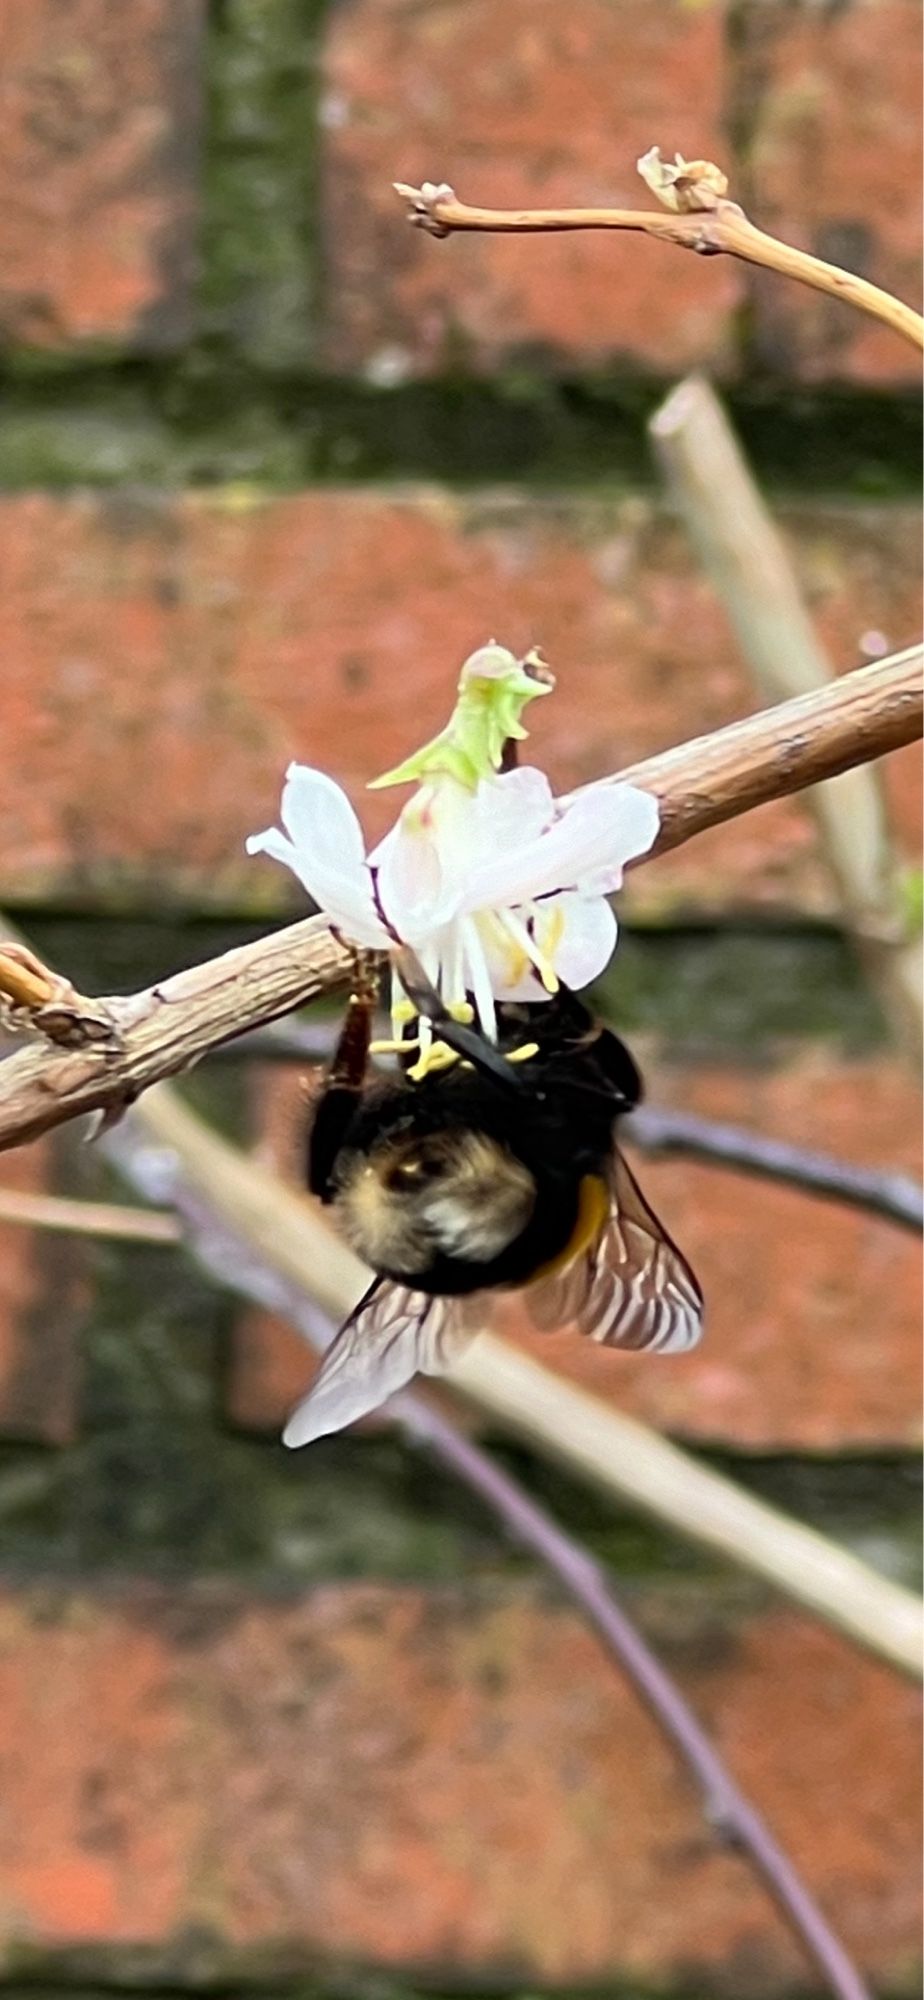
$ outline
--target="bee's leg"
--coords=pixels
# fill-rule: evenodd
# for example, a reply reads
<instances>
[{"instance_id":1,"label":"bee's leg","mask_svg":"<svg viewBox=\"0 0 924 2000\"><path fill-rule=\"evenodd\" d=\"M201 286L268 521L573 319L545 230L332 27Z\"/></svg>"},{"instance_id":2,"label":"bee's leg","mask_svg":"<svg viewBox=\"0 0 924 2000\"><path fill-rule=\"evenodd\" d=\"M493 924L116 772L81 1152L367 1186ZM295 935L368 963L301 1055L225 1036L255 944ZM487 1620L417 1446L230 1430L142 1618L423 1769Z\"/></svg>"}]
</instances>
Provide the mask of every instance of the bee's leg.
<instances>
[{"instance_id":1,"label":"bee's leg","mask_svg":"<svg viewBox=\"0 0 924 2000\"><path fill-rule=\"evenodd\" d=\"M308 1139L307 1156L307 1178L310 1191L323 1201L330 1202L334 1197L334 1170L366 1080L372 1026L378 995L378 979L372 959L357 956L355 979L334 1053L317 1100Z\"/></svg>"},{"instance_id":2,"label":"bee's leg","mask_svg":"<svg viewBox=\"0 0 924 2000\"><path fill-rule=\"evenodd\" d=\"M403 987L419 1013L427 1017L439 1031L440 1039L459 1055L506 1090L518 1092L523 1088L522 1075L494 1045L472 1028L456 1021L447 1013L440 996L427 977L414 952L408 946L401 946L392 951L392 958L400 976Z\"/></svg>"}]
</instances>

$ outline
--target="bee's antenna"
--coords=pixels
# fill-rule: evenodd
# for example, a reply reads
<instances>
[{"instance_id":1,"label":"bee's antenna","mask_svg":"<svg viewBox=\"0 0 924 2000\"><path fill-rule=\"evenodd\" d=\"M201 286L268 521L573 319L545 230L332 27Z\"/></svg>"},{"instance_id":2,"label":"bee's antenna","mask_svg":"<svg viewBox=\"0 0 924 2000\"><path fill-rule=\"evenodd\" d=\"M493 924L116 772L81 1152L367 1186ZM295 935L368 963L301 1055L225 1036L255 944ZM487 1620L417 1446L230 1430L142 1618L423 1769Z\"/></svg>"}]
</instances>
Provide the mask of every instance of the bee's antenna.
<instances>
[{"instance_id":1,"label":"bee's antenna","mask_svg":"<svg viewBox=\"0 0 924 2000\"><path fill-rule=\"evenodd\" d=\"M438 1028L440 1037L456 1054L468 1061L480 1072L508 1091L520 1092L524 1086L521 1072L503 1056L495 1046L471 1028L454 1020L447 1012L440 995L427 977L416 955L409 946L402 945L393 949L392 958L406 992L415 1007Z\"/></svg>"}]
</instances>

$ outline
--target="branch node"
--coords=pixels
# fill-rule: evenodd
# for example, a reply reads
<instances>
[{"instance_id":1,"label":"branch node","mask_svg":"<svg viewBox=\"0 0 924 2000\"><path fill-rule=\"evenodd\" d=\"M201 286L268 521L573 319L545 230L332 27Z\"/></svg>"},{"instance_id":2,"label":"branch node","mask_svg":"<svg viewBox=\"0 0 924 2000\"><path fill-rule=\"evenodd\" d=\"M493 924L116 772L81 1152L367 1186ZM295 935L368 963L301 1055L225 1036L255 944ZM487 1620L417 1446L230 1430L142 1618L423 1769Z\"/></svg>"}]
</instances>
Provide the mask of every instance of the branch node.
<instances>
[{"instance_id":1,"label":"branch node","mask_svg":"<svg viewBox=\"0 0 924 2000\"><path fill-rule=\"evenodd\" d=\"M438 204L445 202L455 202L456 196L452 187L446 183L437 184L425 182L418 188L402 183L394 182L393 186L399 197L408 203L408 220L412 226L422 228L435 237L445 239L451 232L450 227L440 219L436 212Z\"/></svg>"},{"instance_id":2,"label":"branch node","mask_svg":"<svg viewBox=\"0 0 924 2000\"><path fill-rule=\"evenodd\" d=\"M119 1032L112 1014L105 1002L89 1000L79 993L66 976L54 973L30 948L15 941L0 945L0 996L7 1025L14 1031L32 1027L58 1046L72 1050L100 1044L115 1049L120 1045Z\"/></svg>"},{"instance_id":3,"label":"branch node","mask_svg":"<svg viewBox=\"0 0 924 2000\"><path fill-rule=\"evenodd\" d=\"M636 162L639 174L664 207L675 213L693 213L718 210L728 190L728 180L723 170L714 163L706 160L686 161L678 152L673 162L661 159L660 148L655 145Z\"/></svg>"}]
</instances>

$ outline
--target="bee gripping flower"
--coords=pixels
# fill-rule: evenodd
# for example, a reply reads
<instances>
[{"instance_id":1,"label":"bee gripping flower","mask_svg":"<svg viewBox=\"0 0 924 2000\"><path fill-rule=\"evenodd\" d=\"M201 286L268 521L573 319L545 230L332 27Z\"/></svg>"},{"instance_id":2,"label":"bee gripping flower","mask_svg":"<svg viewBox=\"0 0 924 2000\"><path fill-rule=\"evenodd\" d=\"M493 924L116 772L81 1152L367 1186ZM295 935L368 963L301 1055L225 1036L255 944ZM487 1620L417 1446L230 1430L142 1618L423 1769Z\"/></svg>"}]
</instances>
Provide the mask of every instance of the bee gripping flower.
<instances>
[{"instance_id":1,"label":"bee gripping flower","mask_svg":"<svg viewBox=\"0 0 924 2000\"><path fill-rule=\"evenodd\" d=\"M344 792L326 774L295 763L288 769L282 797L281 825L251 837L246 847L287 864L346 941L387 952L401 943L412 947L447 1009L464 1014L472 1004L484 1034L495 1034L495 1001L541 1001L563 984L580 989L604 970L616 940L617 924L606 898L621 885L625 865L650 849L658 830L658 802L639 788L606 781L585 788L572 799L555 800L545 775L531 766L498 773L504 741L525 733L518 719L524 703L551 685L537 654L520 661L492 643L465 663L455 715L443 733L378 783L417 781L417 789L384 839L367 855L359 821ZM392 998L396 1021L407 1015L409 1003L396 979ZM421 1043L428 1044L430 1024L422 1022Z\"/></svg>"}]
</instances>

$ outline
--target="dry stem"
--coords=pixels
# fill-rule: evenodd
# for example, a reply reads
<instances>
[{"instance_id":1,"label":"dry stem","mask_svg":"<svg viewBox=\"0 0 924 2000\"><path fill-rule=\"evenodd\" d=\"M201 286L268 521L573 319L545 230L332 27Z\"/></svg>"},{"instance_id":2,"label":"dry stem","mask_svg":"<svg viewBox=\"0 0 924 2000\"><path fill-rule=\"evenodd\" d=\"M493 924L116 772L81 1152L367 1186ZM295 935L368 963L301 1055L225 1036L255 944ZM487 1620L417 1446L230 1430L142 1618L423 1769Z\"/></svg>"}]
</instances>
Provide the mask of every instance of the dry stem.
<instances>
[{"instance_id":1,"label":"dry stem","mask_svg":"<svg viewBox=\"0 0 924 2000\"><path fill-rule=\"evenodd\" d=\"M869 281L778 240L753 225L738 204L720 197L713 206L689 213L601 208L574 209L502 210L470 206L458 200L450 186L425 183L419 189L396 183L396 193L409 204L409 220L440 238L457 232L544 233L594 229L641 233L705 255L724 253L789 277L841 300L885 323L919 349L924 348L924 320L916 311Z\"/></svg>"},{"instance_id":2,"label":"dry stem","mask_svg":"<svg viewBox=\"0 0 924 2000\"><path fill-rule=\"evenodd\" d=\"M0 1223L45 1229L53 1232L151 1244L176 1245L183 1240L182 1228L173 1213L150 1211L118 1204L63 1197L0 1186Z\"/></svg>"},{"instance_id":3,"label":"dry stem","mask_svg":"<svg viewBox=\"0 0 924 2000\"><path fill-rule=\"evenodd\" d=\"M649 428L669 484L712 581L723 602L764 699L782 700L831 683L833 670L808 616L788 551L751 474L721 403L708 382L692 377L672 392L656 413ZM920 1066L922 1034L922 964L919 938L910 936L901 885L892 852L881 781L874 767L867 765L814 788L808 797L840 894L845 921L896 1034L915 1068Z\"/></svg>"},{"instance_id":4,"label":"dry stem","mask_svg":"<svg viewBox=\"0 0 924 2000\"><path fill-rule=\"evenodd\" d=\"M307 920L183 972L135 996L87 1003L105 1023L105 1040L72 1050L35 1043L0 1063L0 1150L15 1146L84 1112L103 1109L111 1119L153 1083L188 1068L212 1048L310 1001L348 978L352 960L321 917ZM660 800L661 826L654 854L668 852L696 834L770 800L792 793L918 738L924 726L924 695L920 675L922 647L849 673L824 688L639 763L616 775L650 790ZM49 996L61 984L49 973Z\"/></svg>"},{"instance_id":5,"label":"dry stem","mask_svg":"<svg viewBox=\"0 0 924 2000\"><path fill-rule=\"evenodd\" d=\"M623 1608L604 1569L479 1446L452 1423L426 1394L409 1388L391 1401L390 1412L412 1444L423 1445L484 1501L506 1529L543 1561L597 1632L608 1655L616 1662L688 1769L700 1791L705 1815L714 1834L747 1857L836 2000L869 2000L868 1989L815 1902L802 1876L757 1810L743 1794L680 1691ZM116 1161L144 1193L167 1191L188 1225L190 1248L209 1273L241 1295L281 1311L314 1347L322 1344L313 1287L280 1278L278 1265L250 1241L245 1244L210 1171L211 1135L188 1110L172 1126L172 1168L166 1168L162 1149L152 1154L142 1130L151 1099L107 1141ZM155 1107L173 1094L162 1089L153 1100Z\"/></svg>"},{"instance_id":6,"label":"dry stem","mask_svg":"<svg viewBox=\"0 0 924 2000\"><path fill-rule=\"evenodd\" d=\"M920 1610L912 1593L878 1575L853 1554L749 1494L639 1422L606 1405L492 1333L483 1332L445 1379L481 1409L601 1489L648 1513L681 1534L753 1573L912 1676L920 1674ZM367 1284L367 1271L306 1198L222 1139L166 1089L149 1093L105 1144L117 1163L134 1154L137 1179L139 1130L147 1144L150 1165L139 1185L150 1200L173 1202L177 1168L191 1196L200 1195L247 1255L258 1257L285 1284L300 1286L327 1316L340 1320Z\"/></svg>"}]
</instances>

